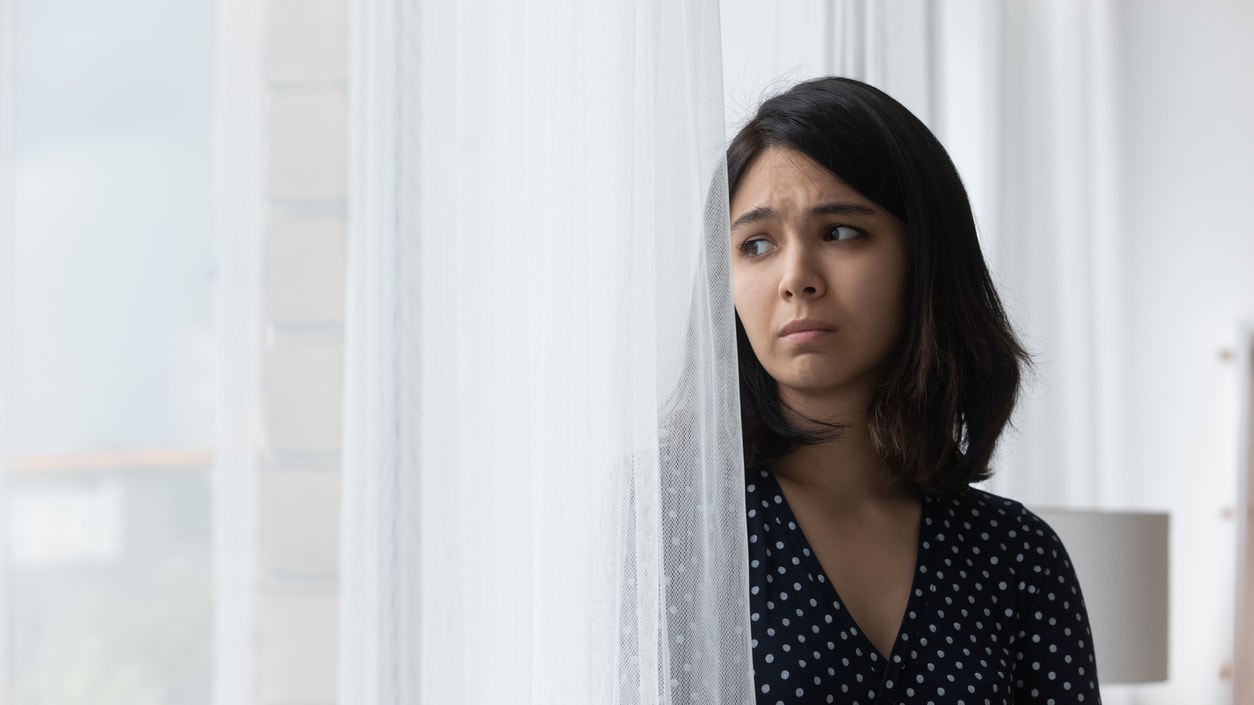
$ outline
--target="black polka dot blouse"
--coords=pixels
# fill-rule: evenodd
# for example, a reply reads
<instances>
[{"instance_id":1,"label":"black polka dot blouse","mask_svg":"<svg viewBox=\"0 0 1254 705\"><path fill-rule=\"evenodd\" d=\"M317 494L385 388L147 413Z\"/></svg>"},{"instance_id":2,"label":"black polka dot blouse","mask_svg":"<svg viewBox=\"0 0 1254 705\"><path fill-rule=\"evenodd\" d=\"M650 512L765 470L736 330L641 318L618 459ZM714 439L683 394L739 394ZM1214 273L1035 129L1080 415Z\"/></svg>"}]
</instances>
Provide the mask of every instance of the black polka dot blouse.
<instances>
[{"instance_id":1,"label":"black polka dot blouse","mask_svg":"<svg viewBox=\"0 0 1254 705\"><path fill-rule=\"evenodd\" d=\"M749 539L751 632L757 705L837 703L844 705L979 705L1100 703L1089 623L1076 577L1061 542L1047 524L1018 503L973 488L957 499L925 499L922 504L916 572L903 620L890 654L880 654L846 610L808 545L772 473L751 468L746 486Z\"/></svg>"}]
</instances>

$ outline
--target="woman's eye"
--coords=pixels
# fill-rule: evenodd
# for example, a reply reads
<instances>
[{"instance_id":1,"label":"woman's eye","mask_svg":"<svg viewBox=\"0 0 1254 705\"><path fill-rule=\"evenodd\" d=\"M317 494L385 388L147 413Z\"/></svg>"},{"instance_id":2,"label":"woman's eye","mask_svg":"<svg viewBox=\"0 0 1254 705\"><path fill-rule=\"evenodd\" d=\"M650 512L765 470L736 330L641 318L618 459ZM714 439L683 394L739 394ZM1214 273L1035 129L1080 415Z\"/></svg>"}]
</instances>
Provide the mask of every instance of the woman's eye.
<instances>
[{"instance_id":1,"label":"woman's eye","mask_svg":"<svg viewBox=\"0 0 1254 705\"><path fill-rule=\"evenodd\" d=\"M863 236L864 232L859 229L850 226L838 225L829 226L827 233L827 239L832 240L841 241L854 239Z\"/></svg>"},{"instance_id":2,"label":"woman's eye","mask_svg":"<svg viewBox=\"0 0 1254 705\"><path fill-rule=\"evenodd\" d=\"M768 241L761 239L753 239L744 242L739 246L743 255L750 257L756 257L766 254L771 248Z\"/></svg>"}]
</instances>

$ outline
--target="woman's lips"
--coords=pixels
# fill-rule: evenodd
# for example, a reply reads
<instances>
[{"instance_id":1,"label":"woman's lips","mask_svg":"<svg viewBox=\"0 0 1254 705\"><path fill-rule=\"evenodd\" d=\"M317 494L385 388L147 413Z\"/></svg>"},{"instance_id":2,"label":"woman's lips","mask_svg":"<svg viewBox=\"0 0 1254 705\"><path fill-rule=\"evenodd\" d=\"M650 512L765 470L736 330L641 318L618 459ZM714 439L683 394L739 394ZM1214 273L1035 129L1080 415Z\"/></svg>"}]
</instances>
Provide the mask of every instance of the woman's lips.
<instances>
[{"instance_id":1,"label":"woman's lips","mask_svg":"<svg viewBox=\"0 0 1254 705\"><path fill-rule=\"evenodd\" d=\"M810 319L799 319L790 322L780 329L779 337L788 342L797 343L809 342L828 334L836 332L837 328L833 325L821 321Z\"/></svg>"}]
</instances>

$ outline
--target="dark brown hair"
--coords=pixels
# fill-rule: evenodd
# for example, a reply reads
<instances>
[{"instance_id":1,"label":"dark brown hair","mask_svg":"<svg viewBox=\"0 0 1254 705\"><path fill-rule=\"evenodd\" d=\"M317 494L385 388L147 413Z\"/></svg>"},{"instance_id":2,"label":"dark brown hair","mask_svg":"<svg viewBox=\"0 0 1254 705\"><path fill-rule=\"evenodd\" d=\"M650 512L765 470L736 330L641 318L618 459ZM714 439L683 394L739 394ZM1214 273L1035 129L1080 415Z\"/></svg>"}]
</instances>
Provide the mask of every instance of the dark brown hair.
<instances>
[{"instance_id":1,"label":"dark brown hair","mask_svg":"<svg viewBox=\"0 0 1254 705\"><path fill-rule=\"evenodd\" d=\"M967 194L950 157L929 129L902 105L875 87L846 78L824 78L802 83L766 101L732 141L727 152L729 192L733 194L754 160L767 148L778 147L800 151L905 223L907 251L906 310L899 349L868 411L869 436L890 468L922 493L951 496L990 475L989 461L997 440L1010 419L1019 389L1022 368L1030 360L1010 325L982 255ZM762 464L839 433L837 425L824 432L798 428L783 416L775 382L756 359L738 315L736 321L746 464Z\"/></svg>"}]
</instances>

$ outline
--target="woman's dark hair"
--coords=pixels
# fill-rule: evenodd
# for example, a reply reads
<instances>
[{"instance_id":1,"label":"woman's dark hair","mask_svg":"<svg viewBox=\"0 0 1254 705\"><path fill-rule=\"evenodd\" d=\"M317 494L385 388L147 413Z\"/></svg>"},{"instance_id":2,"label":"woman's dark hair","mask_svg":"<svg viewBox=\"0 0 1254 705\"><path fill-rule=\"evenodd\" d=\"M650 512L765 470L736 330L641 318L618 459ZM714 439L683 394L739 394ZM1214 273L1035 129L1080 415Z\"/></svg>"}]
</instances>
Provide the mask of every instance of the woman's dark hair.
<instances>
[{"instance_id":1,"label":"woman's dark hair","mask_svg":"<svg viewBox=\"0 0 1254 705\"><path fill-rule=\"evenodd\" d=\"M734 137L727 152L729 190L733 195L751 165L768 148L785 148L803 153L857 191L905 222L907 261L904 324L896 357L871 403L867 416L870 438L893 472L925 494L951 495L990 475L989 461L998 438L1009 420L1019 391L1021 368L1030 361L1009 323L981 253L970 204L958 172L940 142L908 109L880 90L849 78L825 78L804 82L764 102L755 115ZM738 315L736 321L742 410L747 465L763 464L839 433L839 426L828 425L830 432L798 428L783 415L776 384L755 356Z\"/></svg>"}]
</instances>

